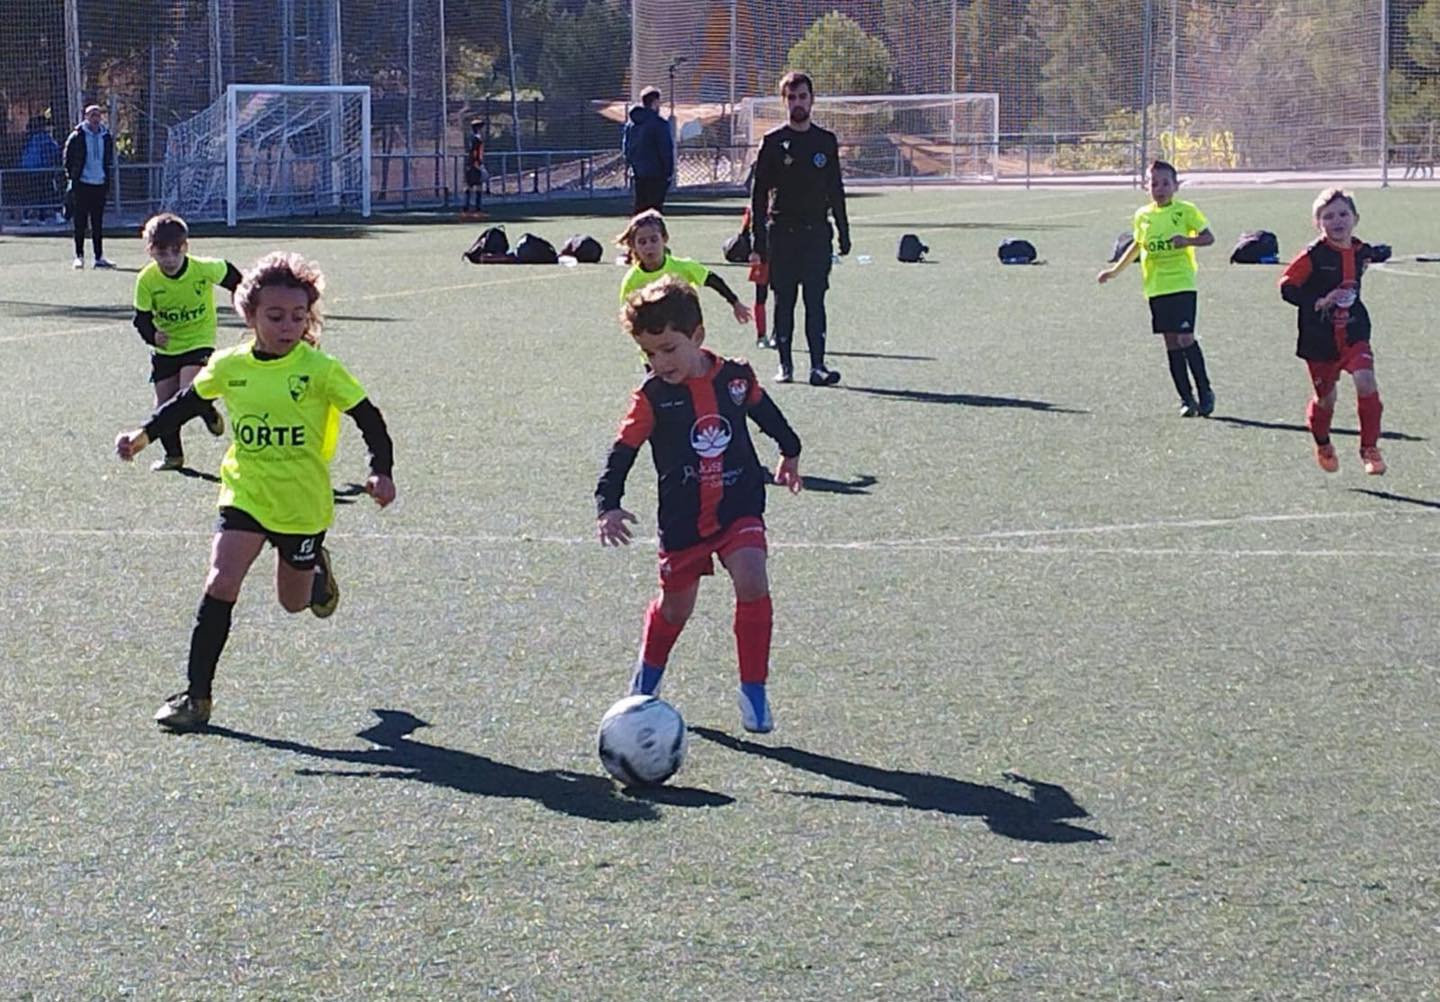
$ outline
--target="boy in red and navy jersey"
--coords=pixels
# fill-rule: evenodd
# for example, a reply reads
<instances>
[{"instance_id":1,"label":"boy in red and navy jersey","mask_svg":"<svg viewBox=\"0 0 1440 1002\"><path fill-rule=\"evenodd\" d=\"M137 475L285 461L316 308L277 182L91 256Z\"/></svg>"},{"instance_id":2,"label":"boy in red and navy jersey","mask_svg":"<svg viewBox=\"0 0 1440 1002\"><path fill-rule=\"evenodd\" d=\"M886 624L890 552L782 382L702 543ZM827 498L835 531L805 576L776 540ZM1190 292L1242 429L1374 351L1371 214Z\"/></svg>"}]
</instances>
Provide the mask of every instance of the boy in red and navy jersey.
<instances>
[{"instance_id":1,"label":"boy in red and navy jersey","mask_svg":"<svg viewBox=\"0 0 1440 1002\"><path fill-rule=\"evenodd\" d=\"M1338 471L1338 457L1329 437L1340 373L1350 372L1355 385L1360 426L1360 454L1366 474L1382 475L1387 469L1378 447L1382 408L1374 373L1373 354L1370 345L1371 325L1368 311L1360 298L1361 277L1369 261L1383 260L1376 248L1352 236L1359 214L1352 196L1337 187L1323 191L1314 202L1312 216L1322 235L1306 247L1287 267L1279 282L1282 299L1298 308L1296 355L1306 361L1314 391L1307 409L1307 424L1314 438L1316 461L1325 472Z\"/></svg>"},{"instance_id":2,"label":"boy in red and navy jersey","mask_svg":"<svg viewBox=\"0 0 1440 1002\"><path fill-rule=\"evenodd\" d=\"M702 348L705 334L698 296L689 284L670 275L629 296L622 313L622 324L648 358L651 371L633 396L596 488L598 534L602 545L628 545L635 516L620 507L626 478L642 444L648 440L659 479L658 529L660 594L646 610L641 653L631 683L631 693L656 694L672 648L694 608L701 577L712 574L715 555L732 577L736 598L734 625L741 681L739 699L742 727L760 734L774 729L766 692L773 618L766 566L765 489L768 478L749 436L747 417L780 445L781 457L773 480L796 494L803 487L797 465L802 443L744 360L724 359Z\"/></svg>"}]
</instances>

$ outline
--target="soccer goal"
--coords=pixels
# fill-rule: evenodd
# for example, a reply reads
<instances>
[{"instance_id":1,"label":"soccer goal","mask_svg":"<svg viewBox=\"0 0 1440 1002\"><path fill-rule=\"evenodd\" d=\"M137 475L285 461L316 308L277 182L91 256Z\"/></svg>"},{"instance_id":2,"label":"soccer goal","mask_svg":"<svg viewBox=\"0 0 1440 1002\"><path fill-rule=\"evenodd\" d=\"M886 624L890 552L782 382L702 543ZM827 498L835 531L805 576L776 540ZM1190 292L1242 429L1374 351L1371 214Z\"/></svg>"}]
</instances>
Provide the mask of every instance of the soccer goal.
<instances>
[{"instance_id":1,"label":"soccer goal","mask_svg":"<svg viewBox=\"0 0 1440 1002\"><path fill-rule=\"evenodd\" d=\"M999 151L999 101L996 93L943 93L910 95L820 96L813 102L812 121L836 133L842 149L842 162L847 179L889 181L922 178L949 180L994 178ZM736 134L753 152L766 132L789 121L783 97L749 97L739 104Z\"/></svg>"},{"instance_id":2,"label":"soccer goal","mask_svg":"<svg viewBox=\"0 0 1440 1002\"><path fill-rule=\"evenodd\" d=\"M369 86L233 84L211 106L169 130L163 174L163 205L189 219L224 219L232 227L239 219L354 211L369 217L371 206L371 95Z\"/></svg>"}]
</instances>

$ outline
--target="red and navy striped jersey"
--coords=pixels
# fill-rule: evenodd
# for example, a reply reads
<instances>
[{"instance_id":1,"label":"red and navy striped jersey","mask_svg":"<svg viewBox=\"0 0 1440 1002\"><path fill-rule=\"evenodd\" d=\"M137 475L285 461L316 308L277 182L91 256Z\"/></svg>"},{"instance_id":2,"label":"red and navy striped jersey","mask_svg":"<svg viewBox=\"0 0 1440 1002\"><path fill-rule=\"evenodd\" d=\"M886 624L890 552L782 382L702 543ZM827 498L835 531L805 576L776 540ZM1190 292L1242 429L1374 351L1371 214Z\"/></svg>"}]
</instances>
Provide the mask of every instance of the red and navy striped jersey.
<instances>
[{"instance_id":1,"label":"red and navy striped jersey","mask_svg":"<svg viewBox=\"0 0 1440 1002\"><path fill-rule=\"evenodd\" d=\"M1290 262L1280 280L1281 297L1298 308L1296 356L1313 361L1332 361L1340 358L1341 348L1347 344L1370 340L1371 323L1368 311L1360 297L1362 275L1372 256L1372 246L1353 238L1350 247L1341 248L1322 236L1308 245ZM1348 310L1332 309L1324 312L1315 310L1315 303L1342 284L1350 284L1355 289L1355 300Z\"/></svg>"},{"instance_id":2,"label":"red and navy striped jersey","mask_svg":"<svg viewBox=\"0 0 1440 1002\"><path fill-rule=\"evenodd\" d=\"M717 534L740 517L762 515L765 505L765 486L771 477L758 458L748 431L747 417L778 443L782 456L799 456L802 443L771 398L762 389L752 367L743 360L725 359L706 352L710 365L707 374L674 386L651 374L632 396L630 406L608 455L595 492L598 514L619 508L627 476L642 444L649 440L659 481L658 530L661 551L672 552L689 547Z\"/></svg>"}]
</instances>

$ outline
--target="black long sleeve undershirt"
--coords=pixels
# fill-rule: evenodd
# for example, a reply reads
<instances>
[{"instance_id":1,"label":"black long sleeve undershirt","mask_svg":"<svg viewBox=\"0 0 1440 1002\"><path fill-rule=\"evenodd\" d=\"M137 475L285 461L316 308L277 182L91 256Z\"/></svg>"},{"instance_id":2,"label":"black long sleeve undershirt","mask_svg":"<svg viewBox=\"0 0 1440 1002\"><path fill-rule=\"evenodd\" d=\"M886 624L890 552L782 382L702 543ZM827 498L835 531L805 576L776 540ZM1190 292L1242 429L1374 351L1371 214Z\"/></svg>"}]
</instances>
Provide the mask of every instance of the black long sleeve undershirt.
<instances>
[{"instance_id":1,"label":"black long sleeve undershirt","mask_svg":"<svg viewBox=\"0 0 1440 1002\"><path fill-rule=\"evenodd\" d=\"M717 292L733 307L739 303L738 297L723 279L717 274L711 271L704 282L705 286Z\"/></svg>"},{"instance_id":2,"label":"black long sleeve undershirt","mask_svg":"<svg viewBox=\"0 0 1440 1002\"><path fill-rule=\"evenodd\" d=\"M382 414L366 397L346 412L355 422L361 432L369 452L369 466L372 473L391 477L393 470L393 444ZM211 402L199 394L193 387L189 387L161 405L142 428L152 442L176 430L187 421L204 413Z\"/></svg>"}]
</instances>

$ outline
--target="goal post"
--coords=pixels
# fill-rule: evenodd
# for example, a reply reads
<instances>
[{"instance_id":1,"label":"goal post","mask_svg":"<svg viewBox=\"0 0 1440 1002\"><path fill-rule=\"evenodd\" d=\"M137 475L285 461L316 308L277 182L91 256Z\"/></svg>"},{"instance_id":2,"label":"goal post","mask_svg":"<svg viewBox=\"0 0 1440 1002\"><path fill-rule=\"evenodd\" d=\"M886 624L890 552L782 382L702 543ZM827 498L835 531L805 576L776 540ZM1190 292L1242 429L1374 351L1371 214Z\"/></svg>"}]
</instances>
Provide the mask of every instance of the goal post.
<instances>
[{"instance_id":1,"label":"goal post","mask_svg":"<svg viewBox=\"0 0 1440 1002\"><path fill-rule=\"evenodd\" d=\"M906 95L816 96L812 107L811 120L834 133L846 153L843 161L848 178L879 181L918 178L945 180L995 178L999 149L999 97L997 93L960 92ZM774 96L746 98L739 106L736 131L753 153L765 132L787 123L788 114L784 99Z\"/></svg>"},{"instance_id":2,"label":"goal post","mask_svg":"<svg viewBox=\"0 0 1440 1002\"><path fill-rule=\"evenodd\" d=\"M371 211L371 95L369 86L337 85L231 84L212 106L170 129L167 141L163 201L167 208L196 219L224 219L230 227L241 219L353 211L368 217Z\"/></svg>"}]
</instances>

